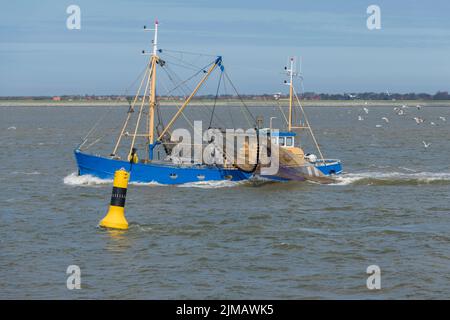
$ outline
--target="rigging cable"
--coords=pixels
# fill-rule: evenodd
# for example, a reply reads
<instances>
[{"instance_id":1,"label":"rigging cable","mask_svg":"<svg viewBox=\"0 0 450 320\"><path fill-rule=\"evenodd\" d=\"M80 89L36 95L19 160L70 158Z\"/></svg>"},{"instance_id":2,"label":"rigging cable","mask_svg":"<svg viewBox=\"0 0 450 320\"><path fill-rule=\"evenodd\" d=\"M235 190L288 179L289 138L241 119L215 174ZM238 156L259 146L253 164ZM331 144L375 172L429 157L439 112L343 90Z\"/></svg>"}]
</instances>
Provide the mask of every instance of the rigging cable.
<instances>
[{"instance_id":1,"label":"rigging cable","mask_svg":"<svg viewBox=\"0 0 450 320\"><path fill-rule=\"evenodd\" d=\"M163 68L167 74L169 78L169 80L171 80L175 86L172 90L167 92L166 94L170 94L174 91L178 89L187 82L189 81L202 72L204 72L204 70L210 67L213 63L210 63L205 66L206 67L199 69L201 70L196 69L197 72L195 73L191 76L184 80L183 80L178 77L177 78L181 81L177 84L174 79L173 81L173 76L177 76L176 75L166 64L166 68ZM172 73L172 78L169 74L169 72ZM170 62L170 64L173 64L173 62Z\"/></svg>"},{"instance_id":2,"label":"rigging cable","mask_svg":"<svg viewBox=\"0 0 450 320\"><path fill-rule=\"evenodd\" d=\"M185 97L189 96L189 92L192 92L192 89L188 87L187 82L187 81L191 80L194 76L198 75L202 70L201 70L194 75L192 76L188 79L184 81L180 81L182 80L177 76L175 72L174 72L169 68L167 68L167 72L168 70L172 75L173 76L168 78L177 86L173 89L178 89L182 92ZM199 100L197 102L200 106L204 107L210 111L210 107L206 105ZM221 123L223 122L215 113L214 116L217 120L217 121ZM177 85L176 83L173 79L173 78L176 78L181 82ZM211 63L207 65L210 66L214 63Z\"/></svg>"},{"instance_id":3,"label":"rigging cable","mask_svg":"<svg viewBox=\"0 0 450 320\"><path fill-rule=\"evenodd\" d=\"M98 126L110 113L109 111L113 108L111 106L107 108L108 113L107 111L100 117L99 118L91 128L86 135L82 140L82 143L77 147L80 149L86 143L89 136L96 130ZM129 105L128 113L132 109L128 94L129 89L139 80L147 68L147 65L140 73L138 76L132 83L124 92L124 94ZM102 138L97 138L94 142L88 145L84 150L86 150L93 145L104 138L107 135L104 135L100 137Z\"/></svg>"},{"instance_id":4,"label":"rigging cable","mask_svg":"<svg viewBox=\"0 0 450 320\"><path fill-rule=\"evenodd\" d=\"M228 75L228 74L225 70L224 73L227 79L231 85L235 92L237 96L247 111L249 115L250 115L254 122L253 124L256 125L256 120L252 113L250 111L248 107L245 103L243 99L238 92L236 88ZM251 127L252 124L245 113L243 113Z\"/></svg>"},{"instance_id":5,"label":"rigging cable","mask_svg":"<svg viewBox=\"0 0 450 320\"><path fill-rule=\"evenodd\" d=\"M212 57L217 57L217 55L209 54L200 53L188 51L173 50L169 49L159 49L160 54L161 53L167 51L177 53L193 55L203 56Z\"/></svg>"},{"instance_id":6,"label":"rigging cable","mask_svg":"<svg viewBox=\"0 0 450 320\"><path fill-rule=\"evenodd\" d=\"M228 91L227 88L226 83L227 82L223 81L224 94L226 98L228 103L230 102L230 99L228 95ZM225 108L227 109L231 120L232 128L236 128L234 121L233 114L232 116L231 108Z\"/></svg>"},{"instance_id":7,"label":"rigging cable","mask_svg":"<svg viewBox=\"0 0 450 320\"><path fill-rule=\"evenodd\" d=\"M137 101L141 91L144 82L148 73L150 74L151 70L150 61L146 65L145 69L145 73L142 77L142 79L140 83L140 85L137 91L132 104L128 110L126 118L123 123L121 131L117 139L116 143L112 152L110 155L115 156L123 135L133 112L134 112L134 107ZM144 92L144 98L145 96L145 90Z\"/></svg>"},{"instance_id":8,"label":"rigging cable","mask_svg":"<svg viewBox=\"0 0 450 320\"><path fill-rule=\"evenodd\" d=\"M293 88L293 91L297 101L299 105L308 128L309 128L310 133L312 138L319 153L322 159L323 161L324 159L324 158L318 143L313 132L308 119L302 105L301 104L299 99L295 90L295 88Z\"/></svg>"},{"instance_id":9,"label":"rigging cable","mask_svg":"<svg viewBox=\"0 0 450 320\"><path fill-rule=\"evenodd\" d=\"M210 119L209 128L211 128L212 123L215 110L216 105L219 92L220 87L223 74L223 72L221 72L221 74L219 78L218 84L214 101L214 103Z\"/></svg>"}]
</instances>

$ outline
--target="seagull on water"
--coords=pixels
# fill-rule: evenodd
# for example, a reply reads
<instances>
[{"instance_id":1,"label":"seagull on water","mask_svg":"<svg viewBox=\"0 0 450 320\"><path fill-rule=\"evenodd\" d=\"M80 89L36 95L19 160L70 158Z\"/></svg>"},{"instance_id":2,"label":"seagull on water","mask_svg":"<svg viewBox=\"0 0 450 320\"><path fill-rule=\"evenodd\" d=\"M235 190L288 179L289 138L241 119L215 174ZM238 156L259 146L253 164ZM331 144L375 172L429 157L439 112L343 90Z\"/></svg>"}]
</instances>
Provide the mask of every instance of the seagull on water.
<instances>
[{"instance_id":1,"label":"seagull on water","mask_svg":"<svg viewBox=\"0 0 450 320\"><path fill-rule=\"evenodd\" d=\"M425 121L421 118L419 117L415 117L413 118L417 124L423 123Z\"/></svg>"}]
</instances>

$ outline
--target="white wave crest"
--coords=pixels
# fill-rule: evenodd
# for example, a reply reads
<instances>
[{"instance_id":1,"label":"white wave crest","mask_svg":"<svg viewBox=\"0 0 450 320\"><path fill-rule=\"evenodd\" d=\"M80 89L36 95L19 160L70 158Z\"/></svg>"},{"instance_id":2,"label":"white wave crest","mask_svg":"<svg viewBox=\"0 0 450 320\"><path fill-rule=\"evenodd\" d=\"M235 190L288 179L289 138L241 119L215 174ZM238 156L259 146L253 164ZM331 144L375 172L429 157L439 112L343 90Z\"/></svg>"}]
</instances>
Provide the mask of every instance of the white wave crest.
<instances>
[{"instance_id":1,"label":"white wave crest","mask_svg":"<svg viewBox=\"0 0 450 320\"><path fill-rule=\"evenodd\" d=\"M99 185L112 184L113 180L111 179L101 179L97 177L90 175L78 175L75 171L67 176L63 179L64 184L75 186L88 186Z\"/></svg>"},{"instance_id":2,"label":"white wave crest","mask_svg":"<svg viewBox=\"0 0 450 320\"><path fill-rule=\"evenodd\" d=\"M11 173L11 174L16 175L39 175L42 173L38 171L25 172L27 171L14 171L12 172Z\"/></svg>"},{"instance_id":3,"label":"white wave crest","mask_svg":"<svg viewBox=\"0 0 450 320\"><path fill-rule=\"evenodd\" d=\"M243 184L247 182L245 180L241 181L218 180L217 180L212 180L214 181L202 181L187 183L181 184L176 186L180 187L197 188L210 189L235 187Z\"/></svg>"},{"instance_id":4,"label":"white wave crest","mask_svg":"<svg viewBox=\"0 0 450 320\"><path fill-rule=\"evenodd\" d=\"M131 185L144 186L167 186L169 185L159 183L155 181L150 181L152 182L132 182L128 183Z\"/></svg>"},{"instance_id":5,"label":"white wave crest","mask_svg":"<svg viewBox=\"0 0 450 320\"><path fill-rule=\"evenodd\" d=\"M450 172L444 172L439 173L435 172L421 172L409 173L394 171L390 172L370 171L369 172L349 173L345 173L335 178L336 182L330 185L342 186L361 183L369 185L400 184L421 184L445 182L450 183ZM215 189L220 188L229 188L252 184L263 184L271 180L254 178L249 180L235 181L224 180L204 181L200 181L175 185L175 187L188 188ZM64 177L63 181L65 185L80 186L112 185L113 179L103 179L90 175L84 175L80 176L75 172ZM143 186L155 186L168 187L169 185L155 182L131 182L130 185ZM26 173L28 174L39 174L37 173Z\"/></svg>"},{"instance_id":6,"label":"white wave crest","mask_svg":"<svg viewBox=\"0 0 450 320\"><path fill-rule=\"evenodd\" d=\"M428 183L438 181L450 181L450 173L446 172L436 173L438 172L419 172L415 173L393 172L378 172L374 171L374 172L346 173L336 177L336 182L332 185L347 185L355 183L362 180L368 180L369 183L378 181L381 182L396 182L401 183L410 181L420 183Z\"/></svg>"},{"instance_id":7,"label":"white wave crest","mask_svg":"<svg viewBox=\"0 0 450 320\"><path fill-rule=\"evenodd\" d=\"M104 185L111 184L112 186L113 180L111 179L103 179L90 175L79 175L75 172L65 176L63 180L64 184L68 185L77 186L87 186ZM174 186L179 187L207 188L215 188L234 187L246 182L247 181L239 181L237 182L233 181L223 180L221 181L201 181L176 185ZM149 182L130 182L129 185L144 186L159 186L166 187L170 185L168 185L153 181Z\"/></svg>"}]
</instances>

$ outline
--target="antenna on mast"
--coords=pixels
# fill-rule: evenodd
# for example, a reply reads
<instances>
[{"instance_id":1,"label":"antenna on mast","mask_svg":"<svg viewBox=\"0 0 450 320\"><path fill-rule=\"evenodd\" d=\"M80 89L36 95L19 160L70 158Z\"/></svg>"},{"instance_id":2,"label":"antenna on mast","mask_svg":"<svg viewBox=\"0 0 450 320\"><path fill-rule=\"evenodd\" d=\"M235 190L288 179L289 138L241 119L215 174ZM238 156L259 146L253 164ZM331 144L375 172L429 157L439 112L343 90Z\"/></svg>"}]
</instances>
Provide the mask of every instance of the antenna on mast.
<instances>
[{"instance_id":1,"label":"antenna on mast","mask_svg":"<svg viewBox=\"0 0 450 320\"><path fill-rule=\"evenodd\" d=\"M289 82L285 81L284 83L287 85L291 85L293 81L293 77L296 76L298 76L299 72L296 69L296 61L295 57L290 57L289 60L289 67L284 67L285 72L288 76L289 78Z\"/></svg>"},{"instance_id":2,"label":"antenna on mast","mask_svg":"<svg viewBox=\"0 0 450 320\"><path fill-rule=\"evenodd\" d=\"M288 131L292 131L292 119L293 89L293 77L298 75L298 72L294 70L295 66L295 58L290 56L289 61L289 67L284 67L285 71L289 78L289 82L288 83L285 79L284 83L289 86L289 105L288 124Z\"/></svg>"},{"instance_id":3,"label":"antenna on mast","mask_svg":"<svg viewBox=\"0 0 450 320\"><path fill-rule=\"evenodd\" d=\"M163 66L165 62L157 56L158 49L157 45L158 37L158 21L159 20L155 19L154 24L154 29L148 29L144 25L144 31L154 31L154 37L152 41L152 53L147 53L144 49L142 52L143 55L151 55L150 61L148 67L149 68L148 75L147 86L145 90L144 95L143 101L145 101L145 94L148 89L149 96L149 102L148 125L148 159L150 162L153 158L153 151L156 145L155 141L154 132L154 126L155 118L154 114L156 105L156 64Z\"/></svg>"},{"instance_id":4,"label":"antenna on mast","mask_svg":"<svg viewBox=\"0 0 450 320\"><path fill-rule=\"evenodd\" d=\"M154 38L152 41L152 53L151 55L155 56L156 56L157 50L158 52L157 45L158 27L159 21L156 19L155 18L154 27L153 29L149 29L144 25L143 29L145 30L143 31L154 31ZM146 53L143 49L142 54L145 55L149 55L151 54Z\"/></svg>"},{"instance_id":5,"label":"antenna on mast","mask_svg":"<svg viewBox=\"0 0 450 320\"><path fill-rule=\"evenodd\" d=\"M153 49L153 55L156 56L157 48L157 41L158 25L158 21L159 20L155 19L155 27L154 32Z\"/></svg>"}]
</instances>

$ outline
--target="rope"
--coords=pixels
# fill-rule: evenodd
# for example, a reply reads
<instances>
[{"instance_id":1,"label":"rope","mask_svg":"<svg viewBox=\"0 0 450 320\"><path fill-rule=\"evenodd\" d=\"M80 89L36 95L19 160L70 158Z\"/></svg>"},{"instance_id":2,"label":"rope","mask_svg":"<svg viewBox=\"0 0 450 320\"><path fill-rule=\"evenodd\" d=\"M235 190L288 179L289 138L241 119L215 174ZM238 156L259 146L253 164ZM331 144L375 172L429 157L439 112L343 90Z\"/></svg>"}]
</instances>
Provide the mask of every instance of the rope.
<instances>
[{"instance_id":1,"label":"rope","mask_svg":"<svg viewBox=\"0 0 450 320\"><path fill-rule=\"evenodd\" d=\"M169 72L170 72L174 75L172 76L176 76L176 74L172 71L170 67L166 66L167 67L162 69L168 74L169 80L171 80L175 86L172 90L167 92L166 94L170 94L174 91L178 89L186 83L191 80L196 76L202 72L203 72L205 68L209 68L213 63L210 63L203 68L197 71L196 73L184 80L183 80L178 77L177 78L181 81L177 84L168 73ZM173 64L172 61L171 64Z\"/></svg>"},{"instance_id":2,"label":"rope","mask_svg":"<svg viewBox=\"0 0 450 320\"><path fill-rule=\"evenodd\" d=\"M130 148L130 150L129 154L131 154L134 147L134 145L137 133L139 126L143 108L146 100L146 93L149 89L150 81L153 69L154 67L155 69L155 62L154 59L151 68L148 73L148 76L143 96L141 105L139 111L138 117L137 117L135 129Z\"/></svg>"},{"instance_id":3,"label":"rope","mask_svg":"<svg viewBox=\"0 0 450 320\"><path fill-rule=\"evenodd\" d=\"M118 137L114 148L111 154L111 155L115 155L116 153L122 138L124 132L128 124L128 122L131 116L132 112L134 112L134 107L140 94L142 87L143 84L146 78L147 72L151 73L150 72L150 62L148 62L145 69L146 72L142 78L139 88L134 98L133 102L130 106L128 110L126 119L125 119L123 124L122 129ZM144 97L145 95L145 90L144 92Z\"/></svg>"},{"instance_id":4,"label":"rope","mask_svg":"<svg viewBox=\"0 0 450 320\"><path fill-rule=\"evenodd\" d=\"M214 105L213 108L211 115L209 126L209 128L211 128L213 117L216 105L217 100L220 87L221 81L223 74L223 72L221 72L221 74L219 78L218 84L214 101Z\"/></svg>"},{"instance_id":5,"label":"rope","mask_svg":"<svg viewBox=\"0 0 450 320\"><path fill-rule=\"evenodd\" d=\"M225 70L224 73L227 79L231 85L237 96L238 97L245 108L250 116L251 116L254 122L253 124L257 125L256 124L256 120L252 114L242 98L239 94L236 88L233 83L229 77L227 72ZM243 112L244 115L250 127L252 124L245 113Z\"/></svg>"},{"instance_id":6,"label":"rope","mask_svg":"<svg viewBox=\"0 0 450 320\"><path fill-rule=\"evenodd\" d=\"M281 105L277 99L277 105L285 120L287 126L288 124L288 120L283 109L282 109Z\"/></svg>"},{"instance_id":7,"label":"rope","mask_svg":"<svg viewBox=\"0 0 450 320\"><path fill-rule=\"evenodd\" d=\"M229 115L231 119L233 129L234 128L236 128L234 121L233 114L232 116L231 108L227 108ZM227 102L230 102L230 98L228 96L228 91L226 86L226 82L224 80L223 85L225 96L227 96Z\"/></svg>"},{"instance_id":8,"label":"rope","mask_svg":"<svg viewBox=\"0 0 450 320\"><path fill-rule=\"evenodd\" d=\"M181 114L191 128L194 129L194 127L192 123L186 115L185 115L183 111ZM170 76L167 70L165 69L164 69L167 75L172 82L174 82ZM165 94L168 95L169 93L169 97L171 97L175 99L175 97L171 95L169 91ZM180 106L176 105L176 106L180 111ZM164 83L163 84L166 88L166 90L168 90Z\"/></svg>"},{"instance_id":9,"label":"rope","mask_svg":"<svg viewBox=\"0 0 450 320\"><path fill-rule=\"evenodd\" d=\"M129 106L130 110L132 108L131 103L131 97L128 96L128 93L131 88L136 84L139 79L141 79L141 78L146 71L149 65L150 64L147 64L135 79L130 86L126 89L124 93L126 97L128 104L129 102Z\"/></svg>"},{"instance_id":10,"label":"rope","mask_svg":"<svg viewBox=\"0 0 450 320\"><path fill-rule=\"evenodd\" d=\"M308 119L302 105L301 104L296 92L294 88L293 87L293 91L297 101L303 114L305 121L310 132L312 138L319 153L322 159L325 159L322 153L318 143L313 132Z\"/></svg>"},{"instance_id":11,"label":"rope","mask_svg":"<svg viewBox=\"0 0 450 320\"><path fill-rule=\"evenodd\" d=\"M201 68L198 66L184 60L173 55L167 54L166 52L165 56L168 56L181 62L182 63L187 64L185 65L180 65L173 62L170 63L176 65L189 69L194 70L196 70L195 71L199 69L203 69L204 71L205 67ZM187 65L191 66L189 67L185 66Z\"/></svg>"},{"instance_id":12,"label":"rope","mask_svg":"<svg viewBox=\"0 0 450 320\"><path fill-rule=\"evenodd\" d=\"M162 53L164 50L164 52L167 51L177 53L186 54L202 56L215 57L217 57L217 55L207 54L194 52L188 51L171 50L169 49L162 49L158 50Z\"/></svg>"},{"instance_id":13,"label":"rope","mask_svg":"<svg viewBox=\"0 0 450 320\"><path fill-rule=\"evenodd\" d=\"M89 131L86 136L82 139L83 142L79 145L78 149L82 150L81 149L81 148L87 141L87 139L90 135L96 128L100 123L109 113L106 113L101 116L94 125ZM92 145L90 145L84 150L86 150ZM108 109L110 109L109 107Z\"/></svg>"},{"instance_id":14,"label":"rope","mask_svg":"<svg viewBox=\"0 0 450 320\"><path fill-rule=\"evenodd\" d=\"M99 118L89 131L86 136L82 139L83 142L78 147L81 151L81 147L86 143L88 138L95 130L102 121L110 114L109 110L110 111L112 107L108 107L106 112L100 117ZM131 103L128 94L129 89L140 79L142 75L146 70L148 66L147 64L146 67L140 72L138 76L132 83L124 92L124 94L126 98L129 105L129 109L128 111L129 113L132 108ZM99 138L93 143L89 144L84 150L86 150L93 145L105 137L107 135L104 135Z\"/></svg>"},{"instance_id":15,"label":"rope","mask_svg":"<svg viewBox=\"0 0 450 320\"><path fill-rule=\"evenodd\" d=\"M198 75L202 70L199 71L199 72L192 76L188 79L184 81L181 81L181 80L170 68L166 69L171 72L173 76L174 77L178 78L181 82L175 89L179 89L185 97L189 96L189 92L192 92L192 89L188 87L187 82L187 81L191 80L194 76ZM201 106L206 108L210 112L211 112L210 107L200 101L198 101L198 102ZM214 116L216 118L219 123L224 123L223 122L215 113ZM170 80L176 85L175 81L170 77L169 76L169 80ZM207 65L210 66L214 63L211 63Z\"/></svg>"}]
</instances>

